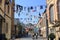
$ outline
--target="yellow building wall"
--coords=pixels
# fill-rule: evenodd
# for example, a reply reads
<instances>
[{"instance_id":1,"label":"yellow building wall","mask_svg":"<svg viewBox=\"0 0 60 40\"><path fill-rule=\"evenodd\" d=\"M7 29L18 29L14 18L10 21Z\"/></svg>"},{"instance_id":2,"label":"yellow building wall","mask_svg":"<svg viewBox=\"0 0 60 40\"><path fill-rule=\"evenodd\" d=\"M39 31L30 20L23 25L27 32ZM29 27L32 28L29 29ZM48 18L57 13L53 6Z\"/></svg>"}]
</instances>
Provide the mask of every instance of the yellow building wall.
<instances>
[{"instance_id":1,"label":"yellow building wall","mask_svg":"<svg viewBox=\"0 0 60 40\"><path fill-rule=\"evenodd\" d=\"M4 1L6 0L2 0L2 2L0 4L0 14L4 19ZM5 28L4 30L5 26L5 22L3 20L2 23L2 34L6 33L5 32Z\"/></svg>"},{"instance_id":2,"label":"yellow building wall","mask_svg":"<svg viewBox=\"0 0 60 40\"><path fill-rule=\"evenodd\" d=\"M14 5L13 6L14 2L12 1L12 4L9 4L9 13L8 13L8 8L6 8L7 11L6 11L6 13L8 16L5 17L6 18L6 23L8 23L8 32L6 33L6 37L9 39L11 38L12 35L11 34L13 34L12 29L14 29L14 11L13 11L14 9L13 8L14 8ZM6 7L8 7L7 5ZM9 17L8 16L9 16Z\"/></svg>"},{"instance_id":3,"label":"yellow building wall","mask_svg":"<svg viewBox=\"0 0 60 40\"><path fill-rule=\"evenodd\" d=\"M6 38L9 39L11 38L11 28L14 27L14 11L13 10L14 6L13 3L14 5L14 0L12 0L12 3L10 4L6 5L5 4L5 0L2 0L2 3L0 3L0 15L4 17L5 19L5 22L2 22L2 33L6 34ZM8 5L9 5L9 14L8 11ZM4 16L4 12L6 15ZM8 25L7 26L7 24L8 24Z\"/></svg>"}]
</instances>

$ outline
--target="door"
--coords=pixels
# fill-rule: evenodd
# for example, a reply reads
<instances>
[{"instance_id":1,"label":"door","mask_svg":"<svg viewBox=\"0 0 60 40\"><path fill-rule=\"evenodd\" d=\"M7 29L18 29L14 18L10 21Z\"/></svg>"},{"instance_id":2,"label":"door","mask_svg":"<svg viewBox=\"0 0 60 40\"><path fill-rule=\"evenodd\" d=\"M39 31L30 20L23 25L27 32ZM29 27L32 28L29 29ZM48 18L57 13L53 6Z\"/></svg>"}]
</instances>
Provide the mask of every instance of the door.
<instances>
[{"instance_id":1,"label":"door","mask_svg":"<svg viewBox=\"0 0 60 40\"><path fill-rule=\"evenodd\" d=\"M2 34L2 20L0 18L0 34Z\"/></svg>"}]
</instances>

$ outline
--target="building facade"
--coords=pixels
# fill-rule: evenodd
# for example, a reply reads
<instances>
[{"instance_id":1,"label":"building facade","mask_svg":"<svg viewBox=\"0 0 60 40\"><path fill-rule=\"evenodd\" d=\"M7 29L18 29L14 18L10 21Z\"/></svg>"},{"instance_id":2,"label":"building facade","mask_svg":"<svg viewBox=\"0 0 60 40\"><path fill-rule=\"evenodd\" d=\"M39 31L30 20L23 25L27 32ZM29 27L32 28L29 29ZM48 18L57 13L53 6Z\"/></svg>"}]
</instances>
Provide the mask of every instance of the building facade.
<instances>
[{"instance_id":1,"label":"building facade","mask_svg":"<svg viewBox=\"0 0 60 40\"><path fill-rule=\"evenodd\" d=\"M19 31L21 30L17 29L20 27L18 27L20 23L19 18L14 18L14 22L15 32L16 37L17 36Z\"/></svg>"},{"instance_id":2,"label":"building facade","mask_svg":"<svg viewBox=\"0 0 60 40\"><path fill-rule=\"evenodd\" d=\"M53 33L56 35L56 37L55 40L60 40L60 27L57 24L58 24L57 22L59 22L60 21L60 0L46 0L47 8L46 8L46 11L42 14L42 18L39 20L38 24L40 24L40 27L41 27L41 33L43 34L43 37L46 35L46 25L47 23L46 23L46 18L47 18L48 21L48 34ZM46 17L46 14L47 14L47 17ZM56 21L58 21L56 22ZM45 17L45 18L44 18ZM60 24L59 24L60 25ZM45 31L44 31L45 30ZM44 32L44 33L43 33Z\"/></svg>"},{"instance_id":3,"label":"building facade","mask_svg":"<svg viewBox=\"0 0 60 40\"><path fill-rule=\"evenodd\" d=\"M11 28L14 27L14 0L0 0L0 17L1 15L0 22L0 28L1 26L0 30L0 34L5 34L7 39L10 39L11 37L11 32L12 34Z\"/></svg>"},{"instance_id":4,"label":"building facade","mask_svg":"<svg viewBox=\"0 0 60 40\"><path fill-rule=\"evenodd\" d=\"M42 33L43 37L46 37L46 13L43 13L41 18L40 19L38 23L40 27L41 31L41 35Z\"/></svg>"},{"instance_id":5,"label":"building facade","mask_svg":"<svg viewBox=\"0 0 60 40\"><path fill-rule=\"evenodd\" d=\"M59 29L60 27L58 27L55 25L57 27L53 27L55 23L56 24L55 20L56 22L56 20L59 21L60 21L60 12L59 14L60 10L59 12L60 8L59 5L60 7L60 0L46 0L47 6L47 10L46 11L48 19L48 24L49 30L49 34L53 32L56 36L56 39L54 40L59 40L60 36L60 30Z\"/></svg>"}]
</instances>

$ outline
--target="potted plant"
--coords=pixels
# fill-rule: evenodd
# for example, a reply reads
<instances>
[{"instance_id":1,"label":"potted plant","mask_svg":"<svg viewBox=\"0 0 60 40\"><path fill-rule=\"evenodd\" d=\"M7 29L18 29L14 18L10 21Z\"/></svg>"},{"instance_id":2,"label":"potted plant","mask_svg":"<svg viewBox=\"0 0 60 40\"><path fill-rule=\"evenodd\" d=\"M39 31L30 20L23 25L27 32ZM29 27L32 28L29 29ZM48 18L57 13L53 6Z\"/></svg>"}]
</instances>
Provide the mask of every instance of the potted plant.
<instances>
[{"instance_id":1,"label":"potted plant","mask_svg":"<svg viewBox=\"0 0 60 40\"><path fill-rule=\"evenodd\" d=\"M55 36L54 33L50 33L50 35L48 37L51 39L49 40L54 40Z\"/></svg>"}]
</instances>

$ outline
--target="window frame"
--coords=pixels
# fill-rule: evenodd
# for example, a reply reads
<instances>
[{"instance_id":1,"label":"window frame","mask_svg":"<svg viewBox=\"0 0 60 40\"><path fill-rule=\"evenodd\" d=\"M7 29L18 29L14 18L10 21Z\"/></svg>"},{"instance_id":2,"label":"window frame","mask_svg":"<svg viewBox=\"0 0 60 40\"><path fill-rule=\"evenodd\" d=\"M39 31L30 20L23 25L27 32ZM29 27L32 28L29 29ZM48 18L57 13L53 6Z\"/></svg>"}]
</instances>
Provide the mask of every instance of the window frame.
<instances>
[{"instance_id":1,"label":"window frame","mask_svg":"<svg viewBox=\"0 0 60 40\"><path fill-rule=\"evenodd\" d=\"M53 10L53 15L54 13L53 6L53 4L51 4L49 8L49 17L51 17L49 19L51 24L54 20L54 15L53 16L53 21L51 18L52 18L51 15L51 13L52 15L51 10Z\"/></svg>"},{"instance_id":2,"label":"window frame","mask_svg":"<svg viewBox=\"0 0 60 40\"><path fill-rule=\"evenodd\" d=\"M8 23L6 23L6 33L8 33Z\"/></svg>"}]
</instances>

